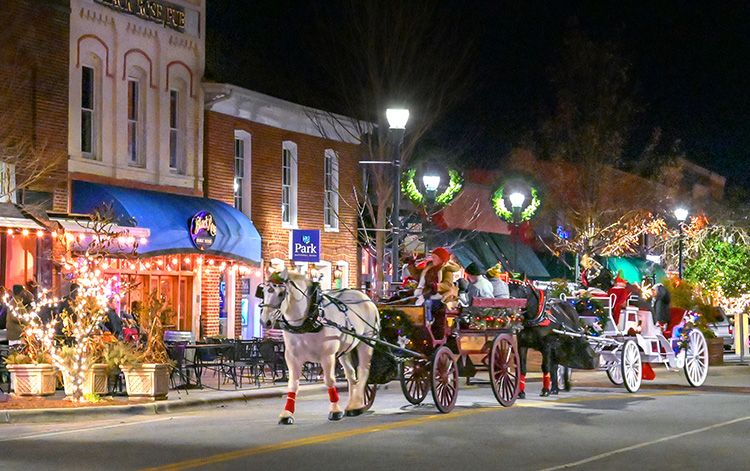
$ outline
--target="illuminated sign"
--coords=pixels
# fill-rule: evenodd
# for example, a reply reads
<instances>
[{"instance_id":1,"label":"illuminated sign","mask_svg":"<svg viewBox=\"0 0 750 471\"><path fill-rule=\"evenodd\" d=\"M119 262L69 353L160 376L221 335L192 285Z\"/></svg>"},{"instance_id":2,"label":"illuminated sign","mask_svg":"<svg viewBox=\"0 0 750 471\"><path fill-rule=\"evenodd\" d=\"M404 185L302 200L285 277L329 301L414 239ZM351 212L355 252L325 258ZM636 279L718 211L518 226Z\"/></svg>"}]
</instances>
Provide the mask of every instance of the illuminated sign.
<instances>
[{"instance_id":1,"label":"illuminated sign","mask_svg":"<svg viewBox=\"0 0 750 471\"><path fill-rule=\"evenodd\" d=\"M120 12L133 15L143 19L161 24L166 27L173 29L180 32L185 32L186 17L184 8L162 0L94 0L94 2Z\"/></svg>"},{"instance_id":2,"label":"illuminated sign","mask_svg":"<svg viewBox=\"0 0 750 471\"><path fill-rule=\"evenodd\" d=\"M190 234L193 244L200 250L204 250L209 247L214 243L217 232L217 227L214 221L213 215L209 212L205 211L201 211L193 216L190 221Z\"/></svg>"},{"instance_id":3,"label":"illuminated sign","mask_svg":"<svg viewBox=\"0 0 750 471\"><path fill-rule=\"evenodd\" d=\"M292 230L291 258L294 262L320 262L320 230Z\"/></svg>"}]
</instances>

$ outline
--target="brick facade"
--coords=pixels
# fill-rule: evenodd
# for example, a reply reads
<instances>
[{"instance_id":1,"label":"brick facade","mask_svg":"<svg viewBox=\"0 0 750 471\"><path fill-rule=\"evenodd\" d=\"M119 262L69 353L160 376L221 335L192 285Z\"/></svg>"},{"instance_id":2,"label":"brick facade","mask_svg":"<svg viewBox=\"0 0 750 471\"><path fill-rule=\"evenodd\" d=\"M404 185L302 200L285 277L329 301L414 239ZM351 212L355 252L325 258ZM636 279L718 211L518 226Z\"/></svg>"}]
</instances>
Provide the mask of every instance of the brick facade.
<instances>
[{"instance_id":1,"label":"brick facade","mask_svg":"<svg viewBox=\"0 0 750 471\"><path fill-rule=\"evenodd\" d=\"M208 197L233 204L234 156L234 131L239 130L249 133L251 137L251 218L262 238L262 257L267 262L273 258L289 260L289 229L282 228L280 207L281 203L281 170L282 142L288 140L297 144L298 154L298 225L300 229L321 229L321 259L329 262L346 261L349 265L348 286L356 288L358 279L357 243L353 234L357 226L357 213L350 205L353 185L358 185L360 180L357 146L350 144L282 129L226 115L208 110L205 119L204 143L206 193ZM340 195L339 213L339 232L324 232L324 153L326 149L333 149L339 154L339 186Z\"/></svg>"},{"instance_id":2,"label":"brick facade","mask_svg":"<svg viewBox=\"0 0 750 471\"><path fill-rule=\"evenodd\" d=\"M0 113L3 128L0 132L0 139L11 136L24 145L30 145L36 150L30 153L30 158L40 161L57 163L52 171L42 178L29 185L28 189L53 193L66 192L66 177L68 122L68 76L69 58L68 54L70 5L68 0L17 0L4 2L0 11L0 24L4 25L0 36ZM23 157L17 166L17 186L23 186L28 177L25 172L31 165L24 165ZM67 201L55 197L56 206L67 210Z\"/></svg>"}]
</instances>

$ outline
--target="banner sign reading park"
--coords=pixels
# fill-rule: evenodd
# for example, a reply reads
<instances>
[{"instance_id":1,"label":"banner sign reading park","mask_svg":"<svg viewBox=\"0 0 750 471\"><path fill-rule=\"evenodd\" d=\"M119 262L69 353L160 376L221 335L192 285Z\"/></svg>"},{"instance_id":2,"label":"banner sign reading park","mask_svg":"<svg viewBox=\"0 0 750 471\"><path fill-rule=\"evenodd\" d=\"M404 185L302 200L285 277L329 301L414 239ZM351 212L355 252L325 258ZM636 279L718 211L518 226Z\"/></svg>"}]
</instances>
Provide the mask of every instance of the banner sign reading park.
<instances>
[{"instance_id":1,"label":"banner sign reading park","mask_svg":"<svg viewBox=\"0 0 750 471\"><path fill-rule=\"evenodd\" d=\"M217 227L214 221L213 215L207 211L201 211L193 216L190 221L190 226L189 228L191 239L196 248L202 251L209 247L214 243L217 232Z\"/></svg>"},{"instance_id":2,"label":"banner sign reading park","mask_svg":"<svg viewBox=\"0 0 750 471\"><path fill-rule=\"evenodd\" d=\"M93 0L97 3L108 7L123 13L134 15L145 20L152 21L180 32L185 32L185 10L180 6L161 0Z\"/></svg>"},{"instance_id":3,"label":"banner sign reading park","mask_svg":"<svg viewBox=\"0 0 750 471\"><path fill-rule=\"evenodd\" d=\"M296 262L311 262L316 263L320 261L320 230L292 230L291 252L292 250L291 259Z\"/></svg>"}]
</instances>

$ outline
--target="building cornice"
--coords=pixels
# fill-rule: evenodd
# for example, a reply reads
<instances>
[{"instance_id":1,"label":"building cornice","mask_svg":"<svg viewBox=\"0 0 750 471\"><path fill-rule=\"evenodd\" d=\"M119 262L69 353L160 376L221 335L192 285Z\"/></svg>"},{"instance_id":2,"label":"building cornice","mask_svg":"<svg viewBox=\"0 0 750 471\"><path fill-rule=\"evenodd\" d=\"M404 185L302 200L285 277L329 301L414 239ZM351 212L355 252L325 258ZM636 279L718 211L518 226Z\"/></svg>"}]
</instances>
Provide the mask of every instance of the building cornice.
<instances>
[{"instance_id":1,"label":"building cornice","mask_svg":"<svg viewBox=\"0 0 750 471\"><path fill-rule=\"evenodd\" d=\"M229 84L213 83L203 83L206 99L206 109L212 111L285 130L346 143L359 144L363 133L368 132L373 127L371 123L294 103Z\"/></svg>"}]
</instances>

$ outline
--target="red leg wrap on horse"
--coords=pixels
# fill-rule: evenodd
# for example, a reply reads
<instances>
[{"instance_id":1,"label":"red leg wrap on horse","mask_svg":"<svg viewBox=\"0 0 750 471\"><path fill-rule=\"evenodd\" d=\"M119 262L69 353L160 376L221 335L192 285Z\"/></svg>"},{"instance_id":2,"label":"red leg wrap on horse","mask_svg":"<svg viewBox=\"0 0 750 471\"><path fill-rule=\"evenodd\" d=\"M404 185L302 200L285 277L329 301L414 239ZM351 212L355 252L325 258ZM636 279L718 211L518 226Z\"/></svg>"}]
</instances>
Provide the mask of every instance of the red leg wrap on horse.
<instances>
[{"instance_id":1,"label":"red leg wrap on horse","mask_svg":"<svg viewBox=\"0 0 750 471\"><path fill-rule=\"evenodd\" d=\"M293 414L295 411L296 393L292 392L288 392L287 395L287 399L285 407L285 410Z\"/></svg>"},{"instance_id":2,"label":"red leg wrap on horse","mask_svg":"<svg viewBox=\"0 0 750 471\"><path fill-rule=\"evenodd\" d=\"M335 386L330 388L328 388L328 392L330 401L331 403L335 403L339 402L339 395Z\"/></svg>"},{"instance_id":3,"label":"red leg wrap on horse","mask_svg":"<svg viewBox=\"0 0 750 471\"><path fill-rule=\"evenodd\" d=\"M543 376L543 388L548 390L551 386L551 378L549 373L544 373Z\"/></svg>"},{"instance_id":4,"label":"red leg wrap on horse","mask_svg":"<svg viewBox=\"0 0 750 471\"><path fill-rule=\"evenodd\" d=\"M519 380L519 392L523 392L525 391L526 379L526 375L522 374L521 373Z\"/></svg>"}]
</instances>

